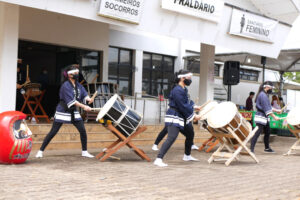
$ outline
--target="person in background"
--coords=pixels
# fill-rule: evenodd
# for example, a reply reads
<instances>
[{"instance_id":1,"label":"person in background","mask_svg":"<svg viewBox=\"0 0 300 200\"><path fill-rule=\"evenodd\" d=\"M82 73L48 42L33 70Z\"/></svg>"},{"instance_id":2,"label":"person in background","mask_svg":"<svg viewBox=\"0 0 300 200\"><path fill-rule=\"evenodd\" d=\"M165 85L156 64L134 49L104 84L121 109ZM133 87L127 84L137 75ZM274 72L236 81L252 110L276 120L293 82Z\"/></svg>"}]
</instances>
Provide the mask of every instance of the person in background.
<instances>
[{"instance_id":1,"label":"person in background","mask_svg":"<svg viewBox=\"0 0 300 200\"><path fill-rule=\"evenodd\" d=\"M26 81L26 75L24 71L22 69L22 59L18 59L17 72L17 82L16 99L16 110L19 111L20 111L23 105L24 101L24 100L23 96L21 92L22 88L22 86Z\"/></svg>"},{"instance_id":2,"label":"person in background","mask_svg":"<svg viewBox=\"0 0 300 200\"><path fill-rule=\"evenodd\" d=\"M282 97L279 97L279 99L280 107L283 108L285 107L285 104Z\"/></svg>"},{"instance_id":3,"label":"person in background","mask_svg":"<svg viewBox=\"0 0 300 200\"><path fill-rule=\"evenodd\" d=\"M248 111L252 111L253 109L253 100L255 93L256 92L251 91L249 94L249 96L246 101L246 110Z\"/></svg>"},{"instance_id":4,"label":"person in background","mask_svg":"<svg viewBox=\"0 0 300 200\"><path fill-rule=\"evenodd\" d=\"M48 70L45 68L43 68L38 78L38 83L42 84L41 85L41 90L43 90L47 89L47 87L49 83L49 79Z\"/></svg>"},{"instance_id":5,"label":"person in background","mask_svg":"<svg viewBox=\"0 0 300 200\"><path fill-rule=\"evenodd\" d=\"M36 157L39 158L43 157L43 153L45 149L52 139L57 134L61 127L65 123L72 123L76 127L80 134L80 138L82 147L82 156L90 158L95 157L87 152L87 136L83 121L77 109L79 107L87 111L91 111L91 108L89 106L85 105L88 101L90 103L94 101L88 96L86 91L83 86L79 84L78 80L79 74L78 76L79 71L75 66L71 66L66 70L67 76L67 80L62 85L59 92L60 101L56 108L56 112L54 117L54 121L52 127L50 131L45 138L41 146L39 151L37 152Z\"/></svg>"},{"instance_id":6,"label":"person in background","mask_svg":"<svg viewBox=\"0 0 300 200\"><path fill-rule=\"evenodd\" d=\"M275 95L272 96L272 100L271 104L273 108L277 109L281 109L279 100L277 96Z\"/></svg>"},{"instance_id":7,"label":"person in background","mask_svg":"<svg viewBox=\"0 0 300 200\"><path fill-rule=\"evenodd\" d=\"M258 92L255 100L256 104L257 111L255 115L254 121L258 127L258 129L253 137L251 141L251 146L250 148L252 153L254 153L254 149L258 138L260 134L264 131L264 143L265 147L264 152L269 153L275 153L271 148L269 144L270 129L269 120L268 116L272 116L275 121L279 120L279 119L273 112L281 113L281 110L273 109L269 100L268 94L272 94L272 90L273 86L272 82L268 81L267 81L262 84L261 85Z\"/></svg>"}]
</instances>

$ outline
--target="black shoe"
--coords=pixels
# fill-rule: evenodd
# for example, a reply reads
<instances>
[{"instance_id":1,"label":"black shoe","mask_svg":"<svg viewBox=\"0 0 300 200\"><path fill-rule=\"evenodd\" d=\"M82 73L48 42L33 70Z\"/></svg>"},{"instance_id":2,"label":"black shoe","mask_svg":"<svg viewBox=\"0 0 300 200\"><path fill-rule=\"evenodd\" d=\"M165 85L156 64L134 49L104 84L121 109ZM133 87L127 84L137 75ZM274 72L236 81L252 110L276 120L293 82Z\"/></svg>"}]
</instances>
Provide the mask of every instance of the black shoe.
<instances>
[{"instance_id":1,"label":"black shoe","mask_svg":"<svg viewBox=\"0 0 300 200\"><path fill-rule=\"evenodd\" d=\"M266 153L275 153L275 151L274 151L270 148L266 149L263 151Z\"/></svg>"}]
</instances>

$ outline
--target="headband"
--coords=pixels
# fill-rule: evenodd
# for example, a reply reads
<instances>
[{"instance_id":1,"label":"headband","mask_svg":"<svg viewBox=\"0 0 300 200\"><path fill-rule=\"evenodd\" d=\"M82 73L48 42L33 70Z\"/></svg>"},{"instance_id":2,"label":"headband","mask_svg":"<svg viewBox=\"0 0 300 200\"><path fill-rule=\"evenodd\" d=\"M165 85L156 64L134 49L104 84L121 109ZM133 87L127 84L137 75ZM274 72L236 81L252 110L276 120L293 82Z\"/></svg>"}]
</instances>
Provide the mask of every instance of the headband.
<instances>
[{"instance_id":1,"label":"headband","mask_svg":"<svg viewBox=\"0 0 300 200\"><path fill-rule=\"evenodd\" d=\"M192 73L188 73L186 74L181 74L176 77L181 78L182 78L185 77L183 78L194 75Z\"/></svg>"},{"instance_id":2,"label":"headband","mask_svg":"<svg viewBox=\"0 0 300 200\"><path fill-rule=\"evenodd\" d=\"M72 74L80 71L78 69L74 69L69 71L68 70L67 74Z\"/></svg>"},{"instance_id":3,"label":"headband","mask_svg":"<svg viewBox=\"0 0 300 200\"><path fill-rule=\"evenodd\" d=\"M267 87L275 88L275 87L267 84L263 86L264 88Z\"/></svg>"}]
</instances>

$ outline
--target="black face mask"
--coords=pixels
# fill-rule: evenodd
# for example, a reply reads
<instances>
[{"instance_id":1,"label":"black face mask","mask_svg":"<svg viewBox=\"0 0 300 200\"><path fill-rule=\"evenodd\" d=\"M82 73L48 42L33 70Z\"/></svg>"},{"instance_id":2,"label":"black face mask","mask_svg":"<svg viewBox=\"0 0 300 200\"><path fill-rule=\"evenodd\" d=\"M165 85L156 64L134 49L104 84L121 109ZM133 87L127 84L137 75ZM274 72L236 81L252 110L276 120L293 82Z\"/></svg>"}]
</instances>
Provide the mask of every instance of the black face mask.
<instances>
[{"instance_id":1,"label":"black face mask","mask_svg":"<svg viewBox=\"0 0 300 200\"><path fill-rule=\"evenodd\" d=\"M79 75L77 74L73 74L72 77L74 80L78 80L79 79Z\"/></svg>"},{"instance_id":2,"label":"black face mask","mask_svg":"<svg viewBox=\"0 0 300 200\"><path fill-rule=\"evenodd\" d=\"M267 94L272 94L272 89L269 89L267 92Z\"/></svg>"},{"instance_id":3,"label":"black face mask","mask_svg":"<svg viewBox=\"0 0 300 200\"><path fill-rule=\"evenodd\" d=\"M192 83L192 80L190 79L184 79L184 83L187 87L188 86Z\"/></svg>"}]
</instances>

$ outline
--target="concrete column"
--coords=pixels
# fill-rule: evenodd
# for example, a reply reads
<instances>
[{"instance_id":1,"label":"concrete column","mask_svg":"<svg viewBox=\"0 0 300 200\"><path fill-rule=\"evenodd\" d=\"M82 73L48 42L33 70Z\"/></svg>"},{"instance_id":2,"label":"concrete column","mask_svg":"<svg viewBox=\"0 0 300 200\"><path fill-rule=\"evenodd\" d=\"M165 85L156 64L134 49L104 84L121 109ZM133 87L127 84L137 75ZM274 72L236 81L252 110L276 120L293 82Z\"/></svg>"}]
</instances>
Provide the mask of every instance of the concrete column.
<instances>
[{"instance_id":1,"label":"concrete column","mask_svg":"<svg viewBox=\"0 0 300 200\"><path fill-rule=\"evenodd\" d=\"M135 50L134 55L134 63L133 63L136 68L134 74L134 87L133 94L134 96L136 92L137 93L137 97L141 97L142 89L142 85L143 67L143 51L141 50Z\"/></svg>"},{"instance_id":2,"label":"concrete column","mask_svg":"<svg viewBox=\"0 0 300 200\"><path fill-rule=\"evenodd\" d=\"M4 3L0 3L0 112L8 111L11 110L15 110L16 96L16 89L17 63L18 45L19 23L19 6Z\"/></svg>"},{"instance_id":3,"label":"concrete column","mask_svg":"<svg viewBox=\"0 0 300 200\"><path fill-rule=\"evenodd\" d=\"M185 47L183 43L183 41L181 38L179 41L178 52L178 56L175 60L174 67L174 73L184 68L184 61L183 57L185 54Z\"/></svg>"},{"instance_id":4,"label":"concrete column","mask_svg":"<svg viewBox=\"0 0 300 200\"><path fill-rule=\"evenodd\" d=\"M201 44L200 61L200 71L199 92L199 103L200 105L204 103L208 100L213 100L214 94L214 62L215 50L215 46L213 46L205 44Z\"/></svg>"},{"instance_id":5,"label":"concrete column","mask_svg":"<svg viewBox=\"0 0 300 200\"><path fill-rule=\"evenodd\" d=\"M107 45L107 49L106 47L103 51L102 57L103 61L102 70L102 75L100 80L104 82L107 82L108 80L108 73L109 75L108 67L109 69L108 62L109 62L108 55L109 49Z\"/></svg>"}]
</instances>

